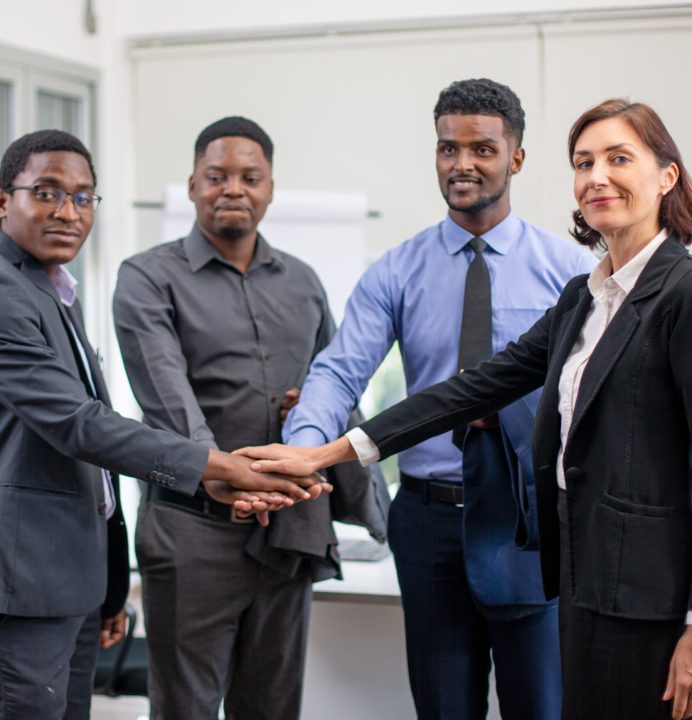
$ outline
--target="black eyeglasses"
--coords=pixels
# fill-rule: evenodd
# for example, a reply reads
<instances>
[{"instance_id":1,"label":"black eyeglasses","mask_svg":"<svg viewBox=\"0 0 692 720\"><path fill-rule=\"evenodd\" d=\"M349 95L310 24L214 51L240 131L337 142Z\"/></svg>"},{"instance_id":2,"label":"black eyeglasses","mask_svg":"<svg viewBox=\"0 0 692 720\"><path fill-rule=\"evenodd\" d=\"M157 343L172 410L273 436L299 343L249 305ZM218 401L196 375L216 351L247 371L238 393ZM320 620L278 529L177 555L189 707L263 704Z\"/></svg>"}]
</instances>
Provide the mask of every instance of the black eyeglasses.
<instances>
[{"instance_id":1,"label":"black eyeglasses","mask_svg":"<svg viewBox=\"0 0 692 720\"><path fill-rule=\"evenodd\" d=\"M32 186L10 186L4 190L10 194L17 190L27 190L32 191L36 200L42 204L53 207L58 208L62 206L68 196L72 197L73 202L75 209L79 212L85 211L92 212L97 208L102 198L98 195L90 191L79 191L72 193L57 187L45 185L36 185Z\"/></svg>"}]
</instances>

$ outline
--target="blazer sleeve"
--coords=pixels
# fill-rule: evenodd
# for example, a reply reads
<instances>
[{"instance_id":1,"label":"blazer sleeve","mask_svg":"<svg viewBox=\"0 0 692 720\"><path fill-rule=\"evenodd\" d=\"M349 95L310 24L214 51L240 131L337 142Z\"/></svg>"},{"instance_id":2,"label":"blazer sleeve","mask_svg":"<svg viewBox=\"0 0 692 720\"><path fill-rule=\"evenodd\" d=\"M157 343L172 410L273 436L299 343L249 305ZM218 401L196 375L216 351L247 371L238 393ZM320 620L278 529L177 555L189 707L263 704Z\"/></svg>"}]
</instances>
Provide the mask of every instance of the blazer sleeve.
<instances>
[{"instance_id":1,"label":"blazer sleeve","mask_svg":"<svg viewBox=\"0 0 692 720\"><path fill-rule=\"evenodd\" d=\"M688 492L692 497L692 360L692 270L688 270L681 280L680 292L675 293L675 300L671 309L671 331L669 344L672 375L680 397L687 423L688 439ZM688 609L692 612L692 587L691 585L688 602Z\"/></svg>"},{"instance_id":2,"label":"blazer sleeve","mask_svg":"<svg viewBox=\"0 0 692 720\"><path fill-rule=\"evenodd\" d=\"M199 484L209 451L202 446L173 434L154 430L120 415L101 402L90 397L81 382L57 355L47 338L48 328L42 327L49 320L42 316L30 292L8 273L0 272L0 362L0 402L33 432L62 454L116 472L148 480L163 474L171 477L175 490L192 495ZM67 332L64 327L55 327L51 332Z\"/></svg>"},{"instance_id":3,"label":"blazer sleeve","mask_svg":"<svg viewBox=\"0 0 692 720\"><path fill-rule=\"evenodd\" d=\"M551 307L518 341L509 343L506 349L478 366L467 370L411 396L361 425L362 429L377 446L382 459L475 419L493 414L506 405L542 385L547 371L551 328L557 309Z\"/></svg>"}]
</instances>

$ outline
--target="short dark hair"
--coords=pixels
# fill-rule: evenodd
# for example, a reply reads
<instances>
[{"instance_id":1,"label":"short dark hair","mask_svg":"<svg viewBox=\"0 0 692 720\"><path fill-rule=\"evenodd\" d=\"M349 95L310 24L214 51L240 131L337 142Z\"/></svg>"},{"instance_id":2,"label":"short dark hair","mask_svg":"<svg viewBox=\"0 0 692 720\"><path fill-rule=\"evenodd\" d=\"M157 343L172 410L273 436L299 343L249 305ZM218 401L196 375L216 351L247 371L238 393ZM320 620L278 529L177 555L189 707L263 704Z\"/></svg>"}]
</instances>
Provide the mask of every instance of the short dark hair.
<instances>
[{"instance_id":1,"label":"short dark hair","mask_svg":"<svg viewBox=\"0 0 692 720\"><path fill-rule=\"evenodd\" d=\"M246 118L237 116L223 118L213 123L200 132L195 143L195 151L194 162L196 163L205 153L208 145L215 140L225 137L243 137L258 143L261 147L265 158L271 166L273 159L273 143L267 133L255 122Z\"/></svg>"},{"instance_id":2,"label":"short dark hair","mask_svg":"<svg viewBox=\"0 0 692 720\"><path fill-rule=\"evenodd\" d=\"M570 164L574 168L574 151L578 139L587 126L595 122L620 116L634 130L645 145L653 152L660 168L666 168L672 163L676 164L679 170L679 176L673 188L663 197L659 213L659 224L673 233L682 244L687 245L692 241L692 183L683 163L681 154L674 141L659 116L649 105L642 103L631 103L627 98L614 98L605 101L587 110L576 121L569 132L568 147ZM581 211L577 210L573 214L574 228L569 232L579 243L592 247L603 244L601 235L586 224Z\"/></svg>"},{"instance_id":3,"label":"short dark hair","mask_svg":"<svg viewBox=\"0 0 692 720\"><path fill-rule=\"evenodd\" d=\"M455 82L441 92L434 110L434 117L435 123L441 116L453 114L498 116L502 118L506 133L515 137L519 146L521 145L525 128L525 115L519 99L515 93L507 86L486 78L470 79Z\"/></svg>"},{"instance_id":4,"label":"short dark hair","mask_svg":"<svg viewBox=\"0 0 692 720\"><path fill-rule=\"evenodd\" d=\"M97 178L94 168L91 154L78 138L67 132L55 129L35 131L22 136L9 145L0 162L0 188L5 189L9 188L17 176L25 169L31 155L47 152L57 152L61 151L72 152L82 155L87 161L93 180L94 186L96 186Z\"/></svg>"}]
</instances>

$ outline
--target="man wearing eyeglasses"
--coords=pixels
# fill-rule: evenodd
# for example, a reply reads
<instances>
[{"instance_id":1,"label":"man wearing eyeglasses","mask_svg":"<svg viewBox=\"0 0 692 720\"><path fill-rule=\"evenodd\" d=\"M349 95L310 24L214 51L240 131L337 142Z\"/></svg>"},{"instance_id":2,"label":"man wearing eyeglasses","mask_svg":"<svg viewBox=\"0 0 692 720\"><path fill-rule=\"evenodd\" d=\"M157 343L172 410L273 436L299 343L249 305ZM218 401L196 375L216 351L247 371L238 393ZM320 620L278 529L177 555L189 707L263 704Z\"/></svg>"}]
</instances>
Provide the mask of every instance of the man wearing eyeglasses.
<instances>
[{"instance_id":1,"label":"man wearing eyeglasses","mask_svg":"<svg viewBox=\"0 0 692 720\"><path fill-rule=\"evenodd\" d=\"M317 478L305 478L296 485L279 476L266 484L238 458L162 430L158 430L124 418L111 410L104 381L85 333L73 277L62 266L74 259L87 238L99 200L91 157L81 142L65 132L50 130L29 134L9 145L0 166L0 720L87 720L98 639L107 647L123 635L122 607L127 593L129 572L125 528L118 505L118 472L133 476L191 497L201 484L212 497L246 511L267 509L267 503L291 504L273 491L287 492L296 500L318 496L322 488Z\"/></svg>"}]
</instances>

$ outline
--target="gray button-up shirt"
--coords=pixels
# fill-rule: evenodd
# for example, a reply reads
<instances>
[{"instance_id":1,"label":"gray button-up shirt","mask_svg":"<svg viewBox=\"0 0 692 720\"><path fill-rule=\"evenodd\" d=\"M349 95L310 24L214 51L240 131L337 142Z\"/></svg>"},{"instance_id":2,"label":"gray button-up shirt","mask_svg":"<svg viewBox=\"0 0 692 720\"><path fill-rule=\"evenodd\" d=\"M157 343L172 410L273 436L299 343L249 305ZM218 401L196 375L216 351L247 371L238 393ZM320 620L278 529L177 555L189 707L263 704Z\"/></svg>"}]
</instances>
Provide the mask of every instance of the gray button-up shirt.
<instances>
[{"instance_id":1,"label":"gray button-up shirt","mask_svg":"<svg viewBox=\"0 0 692 720\"><path fill-rule=\"evenodd\" d=\"M227 452L242 446L280 441L279 405L286 390L302 384L313 356L327 344L334 330L324 289L312 268L295 258L270 247L259 235L255 255L245 274L226 261L195 225L188 237L158 246L128 259L120 269L113 305L117 335L130 382L148 424L176 432Z\"/></svg>"}]
</instances>

